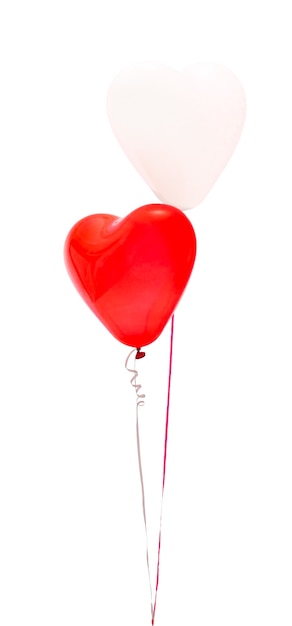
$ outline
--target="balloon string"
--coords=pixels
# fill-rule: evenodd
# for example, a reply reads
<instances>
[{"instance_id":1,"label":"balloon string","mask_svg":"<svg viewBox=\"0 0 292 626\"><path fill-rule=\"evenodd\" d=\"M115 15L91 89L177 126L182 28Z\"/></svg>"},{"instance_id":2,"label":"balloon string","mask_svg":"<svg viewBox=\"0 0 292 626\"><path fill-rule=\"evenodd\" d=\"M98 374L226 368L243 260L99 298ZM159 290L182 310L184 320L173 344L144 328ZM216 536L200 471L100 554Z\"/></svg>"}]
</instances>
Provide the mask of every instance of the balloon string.
<instances>
[{"instance_id":1,"label":"balloon string","mask_svg":"<svg viewBox=\"0 0 292 626\"><path fill-rule=\"evenodd\" d=\"M159 582L159 574L161 545L162 523L162 515L164 494L166 470L168 435L171 382L172 371L173 349L174 325L174 315L172 315L171 322L170 347L168 385L166 415L164 446L163 467L162 489L161 498L159 533L156 575L156 583L154 603L153 602L153 596L149 560L149 548L146 509L145 494L143 474L141 454L139 426L139 407L145 405L145 394L140 394L141 385L137 383L138 371L128 367L128 363L131 356L136 350L132 350L126 359L125 366L128 371L134 374L130 382L136 391L136 427L137 447L142 499L142 506L146 540L146 559L150 591L151 603L151 620L152 626L154 626ZM136 367L136 355L135 357L135 369Z\"/></svg>"},{"instance_id":2,"label":"balloon string","mask_svg":"<svg viewBox=\"0 0 292 626\"><path fill-rule=\"evenodd\" d=\"M153 605L153 594L152 590L149 557L149 547L147 523L145 494L143 474L140 442L139 423L139 408L145 405L145 394L139 393L142 386L137 383L138 372L137 369L132 369L128 367L128 363L133 353L136 352L134 363L135 363L134 367L136 368L137 351L134 349L129 354L124 365L128 371L134 374L130 382L136 391L136 434L138 458L140 481L141 485L142 503L143 516L145 529L146 545L146 559L150 591L151 603L151 616L153 621L154 610Z\"/></svg>"},{"instance_id":3,"label":"balloon string","mask_svg":"<svg viewBox=\"0 0 292 626\"><path fill-rule=\"evenodd\" d=\"M145 495L143 475L142 464L140 443L139 424L138 405L136 411L136 427L137 447L139 468L140 480L141 484L142 502L143 515L144 521L146 541L146 559L148 574L149 586L150 590L151 606L151 618L153 623L154 614L153 599L153 594L151 582L150 566L149 561L149 549L148 534L146 512Z\"/></svg>"},{"instance_id":4,"label":"balloon string","mask_svg":"<svg viewBox=\"0 0 292 626\"><path fill-rule=\"evenodd\" d=\"M138 376L138 372L136 369L132 369L128 367L128 363L132 354L135 352L136 353L135 358L135 367L136 365L136 358L142 358L136 355L139 355L140 349L134 349L132 350L131 350L125 362L125 368L130 372L134 374L134 375L130 381L131 385L135 388L136 391L137 401L136 400L137 407L142 406L144 406L145 402L145 394L141 394L139 393L141 389L142 385L138 384L137 384L136 380Z\"/></svg>"},{"instance_id":5,"label":"balloon string","mask_svg":"<svg viewBox=\"0 0 292 626\"><path fill-rule=\"evenodd\" d=\"M166 419L165 430L164 451L163 468L162 491L161 498L160 521L159 531L158 550L157 559L156 582L155 596L153 609L152 614L152 626L154 625L157 601L158 588L159 584L159 575L160 559L161 545L162 523L162 519L163 503L165 483L166 471L167 454L168 434L169 420L170 402L171 382L172 372L173 350L174 324L174 313L171 319L170 349L169 362L168 387L167 398Z\"/></svg>"}]
</instances>

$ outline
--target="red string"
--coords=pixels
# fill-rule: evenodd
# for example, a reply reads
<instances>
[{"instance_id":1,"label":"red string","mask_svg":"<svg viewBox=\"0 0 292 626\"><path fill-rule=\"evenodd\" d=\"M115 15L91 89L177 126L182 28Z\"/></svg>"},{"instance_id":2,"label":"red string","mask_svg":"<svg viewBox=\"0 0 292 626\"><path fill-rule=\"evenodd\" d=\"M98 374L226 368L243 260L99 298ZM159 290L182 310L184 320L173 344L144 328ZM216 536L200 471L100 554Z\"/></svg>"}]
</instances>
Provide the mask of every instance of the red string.
<instances>
[{"instance_id":1,"label":"red string","mask_svg":"<svg viewBox=\"0 0 292 626\"><path fill-rule=\"evenodd\" d=\"M161 502L160 525L159 531L158 550L157 561L156 584L154 604L152 615L152 626L154 625L156 609L158 588L159 584L159 573L160 561L161 543L162 521L162 509L164 492L166 471L167 452L169 419L170 401L171 382L172 370L173 348L174 322L174 314L171 319L170 351L169 364L168 386L167 401L165 430L164 451L163 471L162 488Z\"/></svg>"}]
</instances>

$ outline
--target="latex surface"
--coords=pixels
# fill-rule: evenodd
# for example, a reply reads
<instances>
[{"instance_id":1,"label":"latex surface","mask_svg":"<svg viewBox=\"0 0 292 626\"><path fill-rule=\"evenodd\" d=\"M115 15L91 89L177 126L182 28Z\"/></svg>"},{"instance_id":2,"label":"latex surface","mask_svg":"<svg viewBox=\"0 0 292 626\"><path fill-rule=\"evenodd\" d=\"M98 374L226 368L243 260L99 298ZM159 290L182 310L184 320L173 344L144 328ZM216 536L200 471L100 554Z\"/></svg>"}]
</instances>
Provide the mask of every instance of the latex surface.
<instances>
[{"instance_id":1,"label":"latex surface","mask_svg":"<svg viewBox=\"0 0 292 626\"><path fill-rule=\"evenodd\" d=\"M131 66L122 70L112 82L108 94L107 106L109 119L114 132L122 148L133 165L160 200L185 210L193 208L205 198L232 155L240 136L244 122L246 109L245 96L241 83L231 71L222 65L211 63L200 63L179 71L160 64L144 64Z\"/></svg>"},{"instance_id":2,"label":"latex surface","mask_svg":"<svg viewBox=\"0 0 292 626\"><path fill-rule=\"evenodd\" d=\"M171 206L157 204L140 207L122 219L113 215L99 214L88 216L79 221L71 230L66 239L64 253L67 270L76 288L89 307L116 339L129 346L142 347L152 342L159 336L173 312L186 286L194 264L196 252L196 237L191 223L181 211Z\"/></svg>"}]
</instances>

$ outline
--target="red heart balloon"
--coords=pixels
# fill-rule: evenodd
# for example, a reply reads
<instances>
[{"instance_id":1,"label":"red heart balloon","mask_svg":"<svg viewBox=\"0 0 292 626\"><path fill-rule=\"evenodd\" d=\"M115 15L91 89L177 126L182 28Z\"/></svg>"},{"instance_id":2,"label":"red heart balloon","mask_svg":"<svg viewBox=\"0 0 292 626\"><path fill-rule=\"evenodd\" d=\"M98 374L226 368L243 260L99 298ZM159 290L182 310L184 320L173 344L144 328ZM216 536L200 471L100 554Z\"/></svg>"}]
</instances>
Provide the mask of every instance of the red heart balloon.
<instances>
[{"instance_id":1,"label":"red heart balloon","mask_svg":"<svg viewBox=\"0 0 292 626\"><path fill-rule=\"evenodd\" d=\"M159 336L173 312L186 286L194 264L196 252L196 238L192 225L185 215L178 209L169 205L152 204L138 208L124 218L103 214L91 215L80 220L71 230L66 238L64 254L67 270L77 290L90 308L116 339L129 346L140 347L150 344Z\"/></svg>"}]
</instances>

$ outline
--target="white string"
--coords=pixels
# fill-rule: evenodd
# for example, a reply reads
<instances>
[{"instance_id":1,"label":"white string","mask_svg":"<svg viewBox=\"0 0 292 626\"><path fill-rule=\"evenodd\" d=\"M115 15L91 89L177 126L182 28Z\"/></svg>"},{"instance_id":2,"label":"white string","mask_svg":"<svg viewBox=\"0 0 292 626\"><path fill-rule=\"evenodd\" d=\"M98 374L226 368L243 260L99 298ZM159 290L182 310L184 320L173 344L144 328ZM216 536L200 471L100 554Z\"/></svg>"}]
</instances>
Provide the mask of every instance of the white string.
<instances>
[{"instance_id":1,"label":"white string","mask_svg":"<svg viewBox=\"0 0 292 626\"><path fill-rule=\"evenodd\" d=\"M134 374L130 381L131 385L135 388L136 394L136 432L137 446L139 470L141 486L142 502L142 506L145 530L146 542L146 558L150 591L151 603L151 617L153 623L154 615L153 594L152 590L150 570L149 559L149 546L147 525L145 493L144 484L142 464L140 441L139 424L139 407L143 407L145 404L145 394L140 393L142 387L143 386L137 383L138 372L136 368L136 355L134 359L134 369L131 369L128 364L131 357L134 352L137 354L137 350L133 349L129 354L125 362L125 367L129 372Z\"/></svg>"},{"instance_id":2,"label":"white string","mask_svg":"<svg viewBox=\"0 0 292 626\"><path fill-rule=\"evenodd\" d=\"M129 372L134 373L134 375L130 381L131 385L135 388L137 397L137 403L136 401L137 406L144 406L145 402L144 400L145 396L145 394L139 394L139 392L142 387L142 385L136 383L136 380L138 376L138 372L136 369L132 369L128 367L128 363L131 356L134 352L137 354L137 349L132 349L134 350L131 350L125 362L125 367ZM136 356L135 357L134 363L136 367Z\"/></svg>"}]
</instances>

